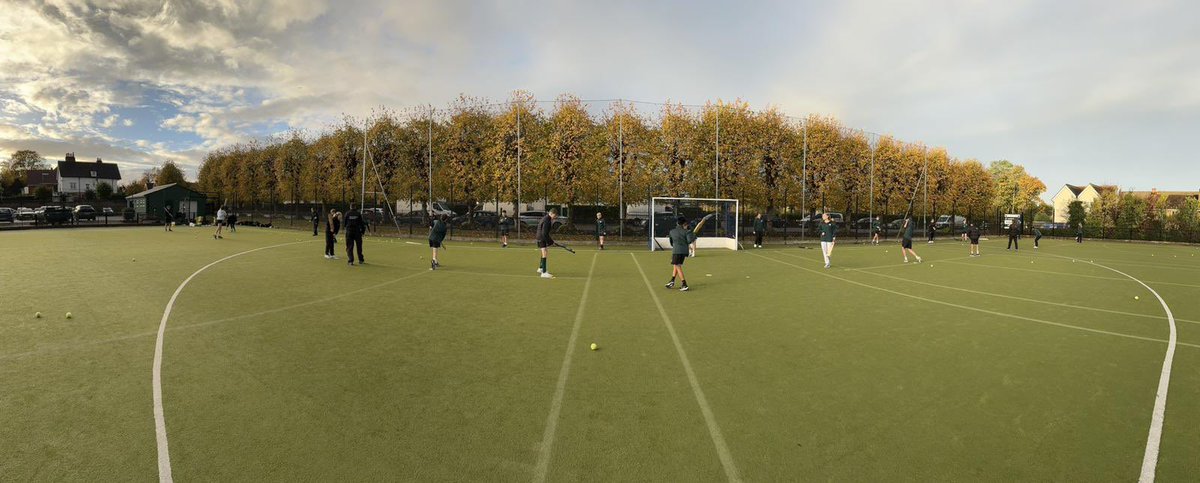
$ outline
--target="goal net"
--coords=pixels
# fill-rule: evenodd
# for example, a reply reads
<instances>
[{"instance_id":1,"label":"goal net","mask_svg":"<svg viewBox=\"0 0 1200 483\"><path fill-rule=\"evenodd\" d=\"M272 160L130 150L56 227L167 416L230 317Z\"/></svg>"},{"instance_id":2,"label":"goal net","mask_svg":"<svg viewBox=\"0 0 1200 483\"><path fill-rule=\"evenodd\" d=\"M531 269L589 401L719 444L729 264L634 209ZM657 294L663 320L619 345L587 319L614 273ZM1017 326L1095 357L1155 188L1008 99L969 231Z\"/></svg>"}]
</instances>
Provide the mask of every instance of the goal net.
<instances>
[{"instance_id":1,"label":"goal net","mask_svg":"<svg viewBox=\"0 0 1200 483\"><path fill-rule=\"evenodd\" d=\"M677 217L682 216L689 220L690 227L697 236L696 248L721 248L738 250L739 213L740 203L735 199L719 199L672 197L653 197L649 208L650 220L650 250L670 250L669 232L677 226Z\"/></svg>"}]
</instances>

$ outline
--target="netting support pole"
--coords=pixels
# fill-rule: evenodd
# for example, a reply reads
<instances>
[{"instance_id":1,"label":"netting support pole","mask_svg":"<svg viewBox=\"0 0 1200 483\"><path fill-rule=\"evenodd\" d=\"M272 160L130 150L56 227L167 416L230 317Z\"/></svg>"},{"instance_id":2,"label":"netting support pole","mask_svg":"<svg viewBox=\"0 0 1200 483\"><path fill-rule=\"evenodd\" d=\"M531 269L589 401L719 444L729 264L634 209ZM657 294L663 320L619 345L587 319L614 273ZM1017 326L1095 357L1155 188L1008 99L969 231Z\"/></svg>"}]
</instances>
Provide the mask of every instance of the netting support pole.
<instances>
[{"instance_id":1,"label":"netting support pole","mask_svg":"<svg viewBox=\"0 0 1200 483\"><path fill-rule=\"evenodd\" d=\"M619 228L619 237L623 239L623 228L625 216L625 208L623 200L623 177L624 173L623 138L623 116L618 118L619 133L618 131L619 165L618 177L619 181L619 212L618 216Z\"/></svg>"}]
</instances>

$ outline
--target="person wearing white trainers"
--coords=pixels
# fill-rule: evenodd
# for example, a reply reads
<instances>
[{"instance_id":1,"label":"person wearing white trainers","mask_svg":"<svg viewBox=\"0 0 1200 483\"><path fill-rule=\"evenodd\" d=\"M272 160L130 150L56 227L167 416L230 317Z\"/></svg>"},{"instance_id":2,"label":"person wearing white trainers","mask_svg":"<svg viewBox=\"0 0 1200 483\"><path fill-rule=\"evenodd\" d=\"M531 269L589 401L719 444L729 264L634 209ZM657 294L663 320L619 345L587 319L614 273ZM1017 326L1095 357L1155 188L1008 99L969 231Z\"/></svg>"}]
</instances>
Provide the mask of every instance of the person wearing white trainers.
<instances>
[{"instance_id":1,"label":"person wearing white trainers","mask_svg":"<svg viewBox=\"0 0 1200 483\"><path fill-rule=\"evenodd\" d=\"M908 256L910 253L915 257L917 262L921 264L922 260L915 252L912 248L912 240L914 229L913 222L911 216L906 215L902 228L902 253L904 257L904 263L908 262Z\"/></svg>"},{"instance_id":2,"label":"person wearing white trainers","mask_svg":"<svg viewBox=\"0 0 1200 483\"><path fill-rule=\"evenodd\" d=\"M538 225L536 235L536 240L541 256L538 272L542 278L554 278L548 271L548 249L555 244L550 233L553 227L553 223L557 216L556 210L550 210L541 220Z\"/></svg>"},{"instance_id":3,"label":"person wearing white trainers","mask_svg":"<svg viewBox=\"0 0 1200 483\"><path fill-rule=\"evenodd\" d=\"M825 212L822 216L822 220L819 226L820 236L820 243L824 259L824 268L831 268L831 258L833 249L835 245L837 228L835 223L833 223L829 214Z\"/></svg>"}]
</instances>

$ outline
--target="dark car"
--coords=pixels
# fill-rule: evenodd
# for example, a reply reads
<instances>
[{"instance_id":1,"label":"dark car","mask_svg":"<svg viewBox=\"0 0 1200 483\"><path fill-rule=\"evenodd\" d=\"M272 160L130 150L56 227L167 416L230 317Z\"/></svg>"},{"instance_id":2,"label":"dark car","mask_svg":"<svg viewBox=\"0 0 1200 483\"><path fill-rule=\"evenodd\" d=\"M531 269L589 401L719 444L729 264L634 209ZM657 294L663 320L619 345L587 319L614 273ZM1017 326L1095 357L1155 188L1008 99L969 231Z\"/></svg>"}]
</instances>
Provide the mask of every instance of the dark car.
<instances>
[{"instance_id":1,"label":"dark car","mask_svg":"<svg viewBox=\"0 0 1200 483\"><path fill-rule=\"evenodd\" d=\"M74 218L77 220L96 220L96 209L90 205L78 205L73 209Z\"/></svg>"},{"instance_id":2,"label":"dark car","mask_svg":"<svg viewBox=\"0 0 1200 483\"><path fill-rule=\"evenodd\" d=\"M100 215L106 217L115 216L115 214L114 210L110 207L103 207Z\"/></svg>"},{"instance_id":3,"label":"dark car","mask_svg":"<svg viewBox=\"0 0 1200 483\"><path fill-rule=\"evenodd\" d=\"M471 216L463 215L455 216L450 221L451 226L466 226L474 228L494 228L497 224L498 217L495 212L485 211L477 211L469 214Z\"/></svg>"},{"instance_id":4,"label":"dark car","mask_svg":"<svg viewBox=\"0 0 1200 483\"><path fill-rule=\"evenodd\" d=\"M15 222L16 216L16 211L11 208L4 207L0 207L0 222L7 222L11 223Z\"/></svg>"},{"instance_id":5,"label":"dark car","mask_svg":"<svg viewBox=\"0 0 1200 483\"><path fill-rule=\"evenodd\" d=\"M43 223L58 225L71 222L74 218L74 214L72 210L64 207L50 206L46 206L41 209L39 217L39 221Z\"/></svg>"},{"instance_id":6,"label":"dark car","mask_svg":"<svg viewBox=\"0 0 1200 483\"><path fill-rule=\"evenodd\" d=\"M422 211L410 211L406 213L400 213L396 215L395 219L398 224L405 225L423 225L427 217L426 213Z\"/></svg>"}]
</instances>

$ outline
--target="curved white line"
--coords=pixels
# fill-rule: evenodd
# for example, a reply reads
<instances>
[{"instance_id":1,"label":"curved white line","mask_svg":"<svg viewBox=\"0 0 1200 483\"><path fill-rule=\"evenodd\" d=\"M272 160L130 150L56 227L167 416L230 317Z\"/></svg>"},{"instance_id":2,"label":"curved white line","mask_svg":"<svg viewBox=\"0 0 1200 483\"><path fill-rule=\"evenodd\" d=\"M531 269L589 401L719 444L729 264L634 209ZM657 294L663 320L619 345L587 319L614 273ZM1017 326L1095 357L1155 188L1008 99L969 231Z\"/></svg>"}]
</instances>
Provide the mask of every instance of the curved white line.
<instances>
[{"instance_id":1,"label":"curved white line","mask_svg":"<svg viewBox=\"0 0 1200 483\"><path fill-rule=\"evenodd\" d=\"M1124 276L1141 285L1153 294L1158 300L1166 313L1169 324L1169 332L1168 345L1157 389L1151 424L1144 455L1139 482L1150 483L1154 481L1160 444L1172 363L1177 341L1177 333L1174 315L1160 295L1145 283L1138 279L1116 269L1092 262L1087 262L1099 267L1107 269ZM750 253L755 256L850 283L903 296L920 299L944 305L1063 327L1129 338L1162 342L1161 340L1087 328L985 310L922 297L871 285L813 270L781 260L757 254ZM1067 258L1060 255L1046 254L1054 257Z\"/></svg>"},{"instance_id":2,"label":"curved white line","mask_svg":"<svg viewBox=\"0 0 1200 483\"><path fill-rule=\"evenodd\" d=\"M1150 483L1155 480L1157 464L1161 440L1172 365L1177 342L1177 330L1173 313L1162 297L1148 285L1140 280L1119 270L1097 263L1088 261L1088 263L1111 271L1131 279L1146 288L1159 302L1166 314L1169 325L1169 332L1168 345L1164 358L1156 393L1151 422L1144 453L1139 482L1144 483ZM1053 256L1063 258L1071 258L1055 254L1047 254Z\"/></svg>"},{"instance_id":3,"label":"curved white line","mask_svg":"<svg viewBox=\"0 0 1200 483\"><path fill-rule=\"evenodd\" d=\"M175 302L182 291L192 279L207 269L224 261L247 254L263 250L302 243L306 243L310 241L300 241L261 247L230 255L203 266L188 277L177 287L165 308L156 337L152 374L153 408L155 422L159 479L161 483L169 483L173 482L162 400L161 370L164 335L167 323Z\"/></svg>"}]
</instances>

